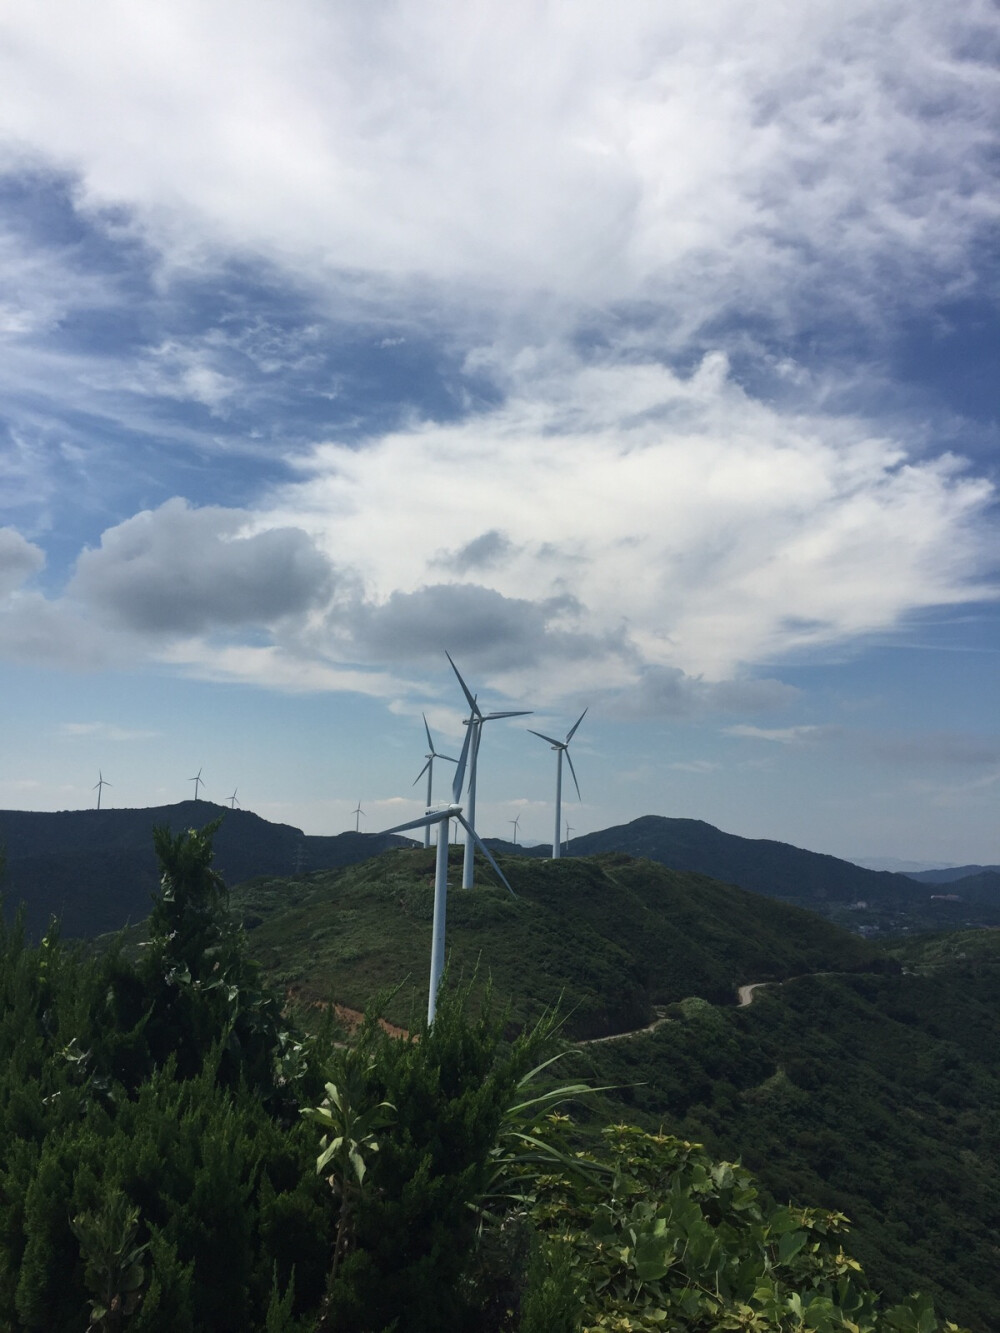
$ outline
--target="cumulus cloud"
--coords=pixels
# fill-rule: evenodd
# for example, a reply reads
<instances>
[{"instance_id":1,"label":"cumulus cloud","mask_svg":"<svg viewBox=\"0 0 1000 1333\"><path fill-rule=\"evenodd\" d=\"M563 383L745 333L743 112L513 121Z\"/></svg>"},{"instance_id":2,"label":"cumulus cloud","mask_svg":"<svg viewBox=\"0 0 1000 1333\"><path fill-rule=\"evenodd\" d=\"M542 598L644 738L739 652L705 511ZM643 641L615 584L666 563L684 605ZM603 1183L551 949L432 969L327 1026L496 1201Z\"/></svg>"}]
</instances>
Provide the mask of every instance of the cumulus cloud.
<instances>
[{"instance_id":1,"label":"cumulus cloud","mask_svg":"<svg viewBox=\"0 0 1000 1333\"><path fill-rule=\"evenodd\" d=\"M513 550L512 544L508 536L496 529L490 529L466 543L456 551L444 552L433 558L433 562L459 575L467 574L472 571L488 569L503 561Z\"/></svg>"},{"instance_id":2,"label":"cumulus cloud","mask_svg":"<svg viewBox=\"0 0 1000 1333\"><path fill-rule=\"evenodd\" d=\"M266 625L301 615L326 600L333 585L330 565L304 532L289 526L254 533L248 530L248 514L214 507L192 509L181 499L170 500L155 511L145 511L104 532L99 548L82 553L68 591L71 596L107 615L115 623L141 633L194 634L209 628Z\"/></svg>"},{"instance_id":3,"label":"cumulus cloud","mask_svg":"<svg viewBox=\"0 0 1000 1333\"><path fill-rule=\"evenodd\" d=\"M426 423L370 441L363 450L327 443L297 465L302 479L275 495L268 522L300 524L337 566L356 570L373 608L358 630L369 646L391 650L397 629L424 647L466 624L469 644L493 643L500 662L510 660L501 643L538 635L552 607L571 614L561 630L627 645L636 682L640 667L671 668L715 683L742 677L745 667L894 626L919 607L960 603L981 595L994 546L985 516L993 494L989 481L969 475L957 458L910 459L904 442L874 433L866 421L814 414L791 416L752 398L731 379L725 358L711 355L688 377L657 364L565 366L525 381L503 406L457 424ZM487 512L505 538L503 560L479 572L480 592L461 592L455 583L431 589L445 533L453 550L477 550ZM495 608L486 610L484 588L496 595Z\"/></svg>"},{"instance_id":4,"label":"cumulus cloud","mask_svg":"<svg viewBox=\"0 0 1000 1333\"><path fill-rule=\"evenodd\" d=\"M642 718L655 717L695 717L710 714L741 714L767 712L790 706L799 698L800 690L774 678L752 678L711 681L689 676L677 668L660 666L644 669L635 684L619 692L610 702L607 710L614 716Z\"/></svg>"},{"instance_id":5,"label":"cumulus cloud","mask_svg":"<svg viewBox=\"0 0 1000 1333\"><path fill-rule=\"evenodd\" d=\"M22 585L29 577L43 568L45 563L44 553L39 547L28 541L17 531L10 527L0 527L0 597L6 596Z\"/></svg>"},{"instance_id":6,"label":"cumulus cloud","mask_svg":"<svg viewBox=\"0 0 1000 1333\"><path fill-rule=\"evenodd\" d=\"M373 15L370 6L290 0L277 11L264 0L248 0L236 9L178 0L131 17L110 0L81 9L67 0L44 6L13 0L4 7L0 61L6 135L80 171L84 200L134 204L148 232L185 263L199 247L222 242L265 251L314 275L319 268L435 278L599 303L648 298L669 283L680 322L703 319L734 302L790 312L803 286L782 286L794 271L817 297L831 284L892 290L901 272L926 290L944 275L964 280L969 241L995 222L995 178L989 145L996 76L978 54L996 32L997 16L985 0L854 0L840 4L723 1L705 9L624 2L611 11L597 0L552 7L402 3Z\"/></svg>"},{"instance_id":7,"label":"cumulus cloud","mask_svg":"<svg viewBox=\"0 0 1000 1333\"><path fill-rule=\"evenodd\" d=\"M357 606L352 625L354 647L374 659L393 660L439 659L446 649L476 663L488 663L491 670L522 669L558 659L604 655L611 645L590 634L572 629L578 608L570 596L555 597L538 602L504 596L495 589L464 583L428 585L410 593L396 591L380 604L367 603Z\"/></svg>"}]
</instances>

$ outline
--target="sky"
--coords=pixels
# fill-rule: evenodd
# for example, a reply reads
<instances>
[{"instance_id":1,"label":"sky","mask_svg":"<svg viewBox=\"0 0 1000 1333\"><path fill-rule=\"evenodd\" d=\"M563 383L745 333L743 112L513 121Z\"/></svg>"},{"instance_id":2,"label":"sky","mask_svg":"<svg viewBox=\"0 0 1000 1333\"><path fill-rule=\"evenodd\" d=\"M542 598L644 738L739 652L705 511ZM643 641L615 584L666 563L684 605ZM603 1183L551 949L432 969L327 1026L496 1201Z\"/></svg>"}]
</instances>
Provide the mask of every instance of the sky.
<instances>
[{"instance_id":1,"label":"sky","mask_svg":"<svg viewBox=\"0 0 1000 1333\"><path fill-rule=\"evenodd\" d=\"M5 1L0 26L0 808L51 810L103 805L149 807L201 794L316 833L382 829L423 813L424 714L439 751L458 754L465 706L447 651L486 710L533 709L483 732L476 825L484 836L551 839L556 757L527 727L562 738L583 711L563 811L573 836L650 814L684 817L849 858L1000 863L1000 543L997 539L1000 13L986 0L717 0L712 4L577 0L341 0Z\"/></svg>"}]
</instances>

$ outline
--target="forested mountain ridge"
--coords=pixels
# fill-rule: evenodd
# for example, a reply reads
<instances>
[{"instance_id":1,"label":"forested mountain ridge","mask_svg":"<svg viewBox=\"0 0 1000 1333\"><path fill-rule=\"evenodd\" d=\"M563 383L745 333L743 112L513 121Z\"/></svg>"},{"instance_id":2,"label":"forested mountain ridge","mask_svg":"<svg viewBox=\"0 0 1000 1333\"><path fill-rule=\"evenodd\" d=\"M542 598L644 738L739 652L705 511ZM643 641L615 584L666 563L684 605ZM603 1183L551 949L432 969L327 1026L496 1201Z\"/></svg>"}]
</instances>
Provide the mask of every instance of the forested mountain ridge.
<instances>
[{"instance_id":1,"label":"forested mountain ridge","mask_svg":"<svg viewBox=\"0 0 1000 1333\"><path fill-rule=\"evenodd\" d=\"M411 839L351 831L328 837L306 835L293 826L268 822L248 810L232 810L204 801L188 801L160 808L53 812L0 811L0 846L6 850L8 869L5 890L8 912L16 902L25 902L29 932L38 936L52 915L59 915L65 935L93 936L145 917L159 878L150 844L152 827L162 824L177 832L224 814L217 838L217 863L228 883L235 884L257 875L286 876L358 863L391 846L414 845ZM750 839L728 834L703 821L649 816L572 840L573 856L616 851L656 861L674 870L694 872L817 911L848 927L883 932L906 928L933 929L1000 923L1000 888L993 879L961 886L961 902L946 902L937 883L921 883L907 875L870 871L845 861L770 840ZM487 839L489 845L505 854L544 860L549 855L547 846L516 847L504 841Z\"/></svg>"},{"instance_id":2,"label":"forested mountain ridge","mask_svg":"<svg viewBox=\"0 0 1000 1333\"><path fill-rule=\"evenodd\" d=\"M152 828L162 825L177 833L223 816L215 841L216 867L231 885L256 875L289 875L358 862L405 841L393 836L350 832L328 837L309 836L290 825L272 823L249 811L191 800L163 807L52 812L0 811L0 846L6 854L7 872L3 883L8 919L13 908L23 902L28 933L38 937L54 914L59 917L64 935L86 937L109 932L149 915L151 896L158 888L159 873L152 843Z\"/></svg>"},{"instance_id":3,"label":"forested mountain ridge","mask_svg":"<svg viewBox=\"0 0 1000 1333\"><path fill-rule=\"evenodd\" d=\"M622 1117L710 1144L714 1152L744 1160L780 1202L820 1201L852 1218L856 1245L873 1280L897 1298L921 1284L981 1333L996 1333L989 1313L1000 1306L1000 1276L992 1255L1000 1224L1000 1074L995 1037L1000 1019L1000 931L955 932L885 947L850 935L811 913L709 879L618 854L544 861L503 858L502 865L520 897L515 904L481 863L474 893L449 892L449 951L454 975L487 974L520 1018L561 996L568 1013L565 1033L583 1044L572 1070L613 1088L600 1107L604 1119ZM432 852L398 850L365 865L289 882L258 881L238 888L233 900L250 929L250 946L274 980L306 1004L332 999L363 1008L365 981L398 986L390 1016L404 1025L418 1015L426 984L432 892ZM735 1006L738 983L769 980L746 1009ZM634 1036L592 1044L589 1039L632 1027ZM664 1020L644 1032L654 1013Z\"/></svg>"},{"instance_id":4,"label":"forested mountain ridge","mask_svg":"<svg viewBox=\"0 0 1000 1333\"><path fill-rule=\"evenodd\" d=\"M835 1213L768 1202L742 1166L713 1160L695 1145L660 1131L590 1118L584 1152L565 1112L568 1098L592 1100L580 1085L553 1086L548 1058L556 1032L549 1017L516 1035L495 1003L447 982L432 1026L392 1040L370 1014L355 1043L338 1046L328 1025L306 1037L261 981L211 861L211 831L156 837L163 883L134 962L121 948L68 950L51 932L35 947L0 923L0 1324L14 1333L70 1333L82 1327L138 1333L441 1333L657 1333L752 1328L758 1333L936 1333L944 1328L926 1299L880 1302L845 1249L844 1219ZM413 933L423 897L422 851L380 857L382 876L399 910L381 912L384 935ZM670 873L621 858L635 928ZM543 870L542 888L522 909L531 917L546 896L572 888L584 865L522 865L522 890ZM249 886L261 933L288 910L275 885ZM723 903L806 916L719 885ZM818 921L818 937L797 947L828 949L836 932ZM693 878L684 890L708 896L708 881ZM485 888L456 898L491 905ZM488 938L505 933L487 911Z\"/></svg>"},{"instance_id":5,"label":"forested mountain ridge","mask_svg":"<svg viewBox=\"0 0 1000 1333\"><path fill-rule=\"evenodd\" d=\"M849 971L898 966L872 944L804 910L712 880L620 854L543 861L504 858L503 865L517 898L500 887L486 863L478 860L475 891L452 890L448 897L448 952L455 975L488 974L522 1021L562 1001L569 1035L584 1037L637 1028L649 1023L654 1007L694 993L721 1004L733 1004L739 984L828 970ZM375 988L404 986L393 999L390 1016L403 1025L425 991L433 904L434 850L397 849L363 864L292 880L255 880L234 889L233 903L250 932L252 951L276 982L308 1000L341 1002L360 1009ZM452 850L453 874L458 875L462 849Z\"/></svg>"},{"instance_id":6,"label":"forested mountain ridge","mask_svg":"<svg viewBox=\"0 0 1000 1333\"><path fill-rule=\"evenodd\" d=\"M811 909L852 928L866 925L878 931L906 928L932 929L974 924L1000 924L1000 893L994 893L990 881L964 896L970 901L955 904L940 899L940 884L900 873L870 870L838 858L767 839L752 839L726 833L703 821L648 815L626 824L573 838L572 855L587 855L608 851L620 851L657 861L674 869L691 871ZM545 846L527 849L525 855L547 856Z\"/></svg>"}]
</instances>

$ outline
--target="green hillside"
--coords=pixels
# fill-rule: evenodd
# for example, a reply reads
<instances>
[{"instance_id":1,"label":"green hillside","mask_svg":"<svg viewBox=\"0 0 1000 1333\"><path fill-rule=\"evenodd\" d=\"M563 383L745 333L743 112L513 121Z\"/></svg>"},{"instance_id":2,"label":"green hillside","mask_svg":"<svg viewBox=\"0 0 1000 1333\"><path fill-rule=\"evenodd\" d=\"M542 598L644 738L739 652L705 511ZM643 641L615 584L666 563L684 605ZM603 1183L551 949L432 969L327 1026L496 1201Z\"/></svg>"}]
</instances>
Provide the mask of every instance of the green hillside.
<instances>
[{"instance_id":1,"label":"green hillside","mask_svg":"<svg viewBox=\"0 0 1000 1333\"><path fill-rule=\"evenodd\" d=\"M453 887L448 896L448 950L453 973L491 975L499 994L512 1000L515 1019L560 1001L570 1012L566 1031L579 1038L645 1026L656 1006L696 993L720 1004L733 1004L739 984L825 970L855 970L877 965L879 954L874 945L841 931L808 912L713 881L621 855L544 861L505 858L500 862L518 897L510 897L484 864L477 867L477 887L469 893ZM391 1017L405 1024L413 1006L425 1006L433 897L434 851L393 851L364 864L294 880L257 880L234 891L234 903L251 931L251 948L277 983L309 1000L333 1000L361 1009L374 991L406 983L393 1001ZM452 879L460 879L460 849L453 850Z\"/></svg>"},{"instance_id":2,"label":"green hillside","mask_svg":"<svg viewBox=\"0 0 1000 1333\"><path fill-rule=\"evenodd\" d=\"M671 1010L673 1021L638 1039L590 1045L581 1051L578 1069L597 1081L618 1084L626 1116L704 1142L715 1154L738 1155L780 1202L814 1202L845 1213L852 1221L853 1248L875 1285L894 1296L919 1286L932 1292L943 1308L982 1333L993 1333L1000 1304L1000 1064L997 1053L1000 977L997 933L981 932L951 963L936 941L921 964L924 973L809 977L758 990L750 1006L733 1011L690 999Z\"/></svg>"},{"instance_id":3,"label":"green hillside","mask_svg":"<svg viewBox=\"0 0 1000 1333\"><path fill-rule=\"evenodd\" d=\"M975 931L901 942L889 952L790 905L621 854L552 861L501 859L518 899L492 883L484 865L473 893L451 888L448 901L448 944L453 972L488 974L520 1018L562 998L570 1013L565 1032L581 1044L573 1071L618 1089L604 1097L595 1119L627 1118L708 1144L713 1152L745 1161L780 1203L817 1202L852 1218L852 1243L874 1283L895 1299L920 1286L979 1333L991 1333L1000 1292L995 1238L1000 1230L1000 1074L995 1046L1000 997L1000 932ZM236 890L234 901L250 928L250 947L273 979L302 1000L334 1000L362 1009L372 991L404 982L389 1016L406 1025L425 1005L433 884L433 852L394 851L364 865L294 881L260 880ZM739 984L783 981L758 989L748 1007L734 1004ZM608 1042L587 1039L636 1029ZM662 1022L643 1032L658 1009Z\"/></svg>"}]
</instances>

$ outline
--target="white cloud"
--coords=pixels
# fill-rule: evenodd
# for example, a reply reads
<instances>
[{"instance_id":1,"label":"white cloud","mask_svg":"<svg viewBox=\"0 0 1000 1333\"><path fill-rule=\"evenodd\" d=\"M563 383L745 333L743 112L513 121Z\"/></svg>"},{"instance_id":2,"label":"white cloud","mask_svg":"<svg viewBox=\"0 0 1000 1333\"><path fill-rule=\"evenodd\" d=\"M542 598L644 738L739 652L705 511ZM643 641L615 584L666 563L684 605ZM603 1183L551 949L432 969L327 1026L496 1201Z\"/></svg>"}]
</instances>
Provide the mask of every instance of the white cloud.
<instances>
[{"instance_id":1,"label":"white cloud","mask_svg":"<svg viewBox=\"0 0 1000 1333\"><path fill-rule=\"evenodd\" d=\"M267 624L301 616L330 595L333 572L303 531L290 526L250 534L247 514L215 507L189 508L183 500L173 499L154 511L145 511L104 533L100 548L82 553L69 588L70 595L108 616L115 624L140 633L197 633L204 629Z\"/></svg>"},{"instance_id":2,"label":"white cloud","mask_svg":"<svg viewBox=\"0 0 1000 1333\"><path fill-rule=\"evenodd\" d=\"M28 541L17 531L10 527L0 527L0 598L5 597L18 588L32 575L41 570L45 563L44 553L39 547Z\"/></svg>"},{"instance_id":3,"label":"white cloud","mask_svg":"<svg viewBox=\"0 0 1000 1333\"><path fill-rule=\"evenodd\" d=\"M315 277L325 268L478 284L511 294L549 291L574 303L659 298L668 282L673 320L697 323L733 302L790 310L805 280L811 292L861 283L871 303L857 313L878 317L872 290L890 290L903 272L915 285L965 281L967 244L996 220L996 191L988 144L997 73L977 54L998 23L986 0L852 0L838 6L811 0L792 11L778 0L673 6L581 0L572 6L428 5L406 0L381 9L290 0L278 9L262 0L208 6L189 0L144 4L9 1L0 20L3 127L9 141L79 172L84 201L136 205L145 230L185 263L206 243L266 252Z\"/></svg>"},{"instance_id":4,"label":"white cloud","mask_svg":"<svg viewBox=\"0 0 1000 1333\"><path fill-rule=\"evenodd\" d=\"M145 730L124 728L115 724L103 722L67 722L60 725L59 732L68 738L93 737L118 742L153 739L163 734L154 730Z\"/></svg>"},{"instance_id":5,"label":"white cloud","mask_svg":"<svg viewBox=\"0 0 1000 1333\"><path fill-rule=\"evenodd\" d=\"M814 739L823 732L824 728L814 725L799 725L782 728L768 729L746 724L740 724L725 728L725 734L743 738L759 740L786 745L794 745L806 739Z\"/></svg>"},{"instance_id":6,"label":"white cloud","mask_svg":"<svg viewBox=\"0 0 1000 1333\"><path fill-rule=\"evenodd\" d=\"M657 365L572 367L535 384L526 379L499 410L453 425L424 424L370 442L363 450L327 443L298 465L303 479L278 495L267 521L302 525L338 566L358 573L373 622L405 604L424 607L429 640L440 634L429 584L440 584L440 551L473 549L488 524L505 535L502 559L476 573L514 617L506 630L530 681L532 660L517 644L519 624L535 635L536 657L547 652L530 622L546 607L562 608L560 628L629 662L633 683L641 667L673 668L715 682L729 679L748 664L771 661L803 647L830 646L898 623L917 607L958 603L983 594L977 581L992 559L992 540L983 515L993 493L988 482L965 474L958 459L908 461L901 442L872 435L864 421L785 415L751 398L728 378L724 358L710 357L687 379ZM498 651L495 666L516 667Z\"/></svg>"}]
</instances>

